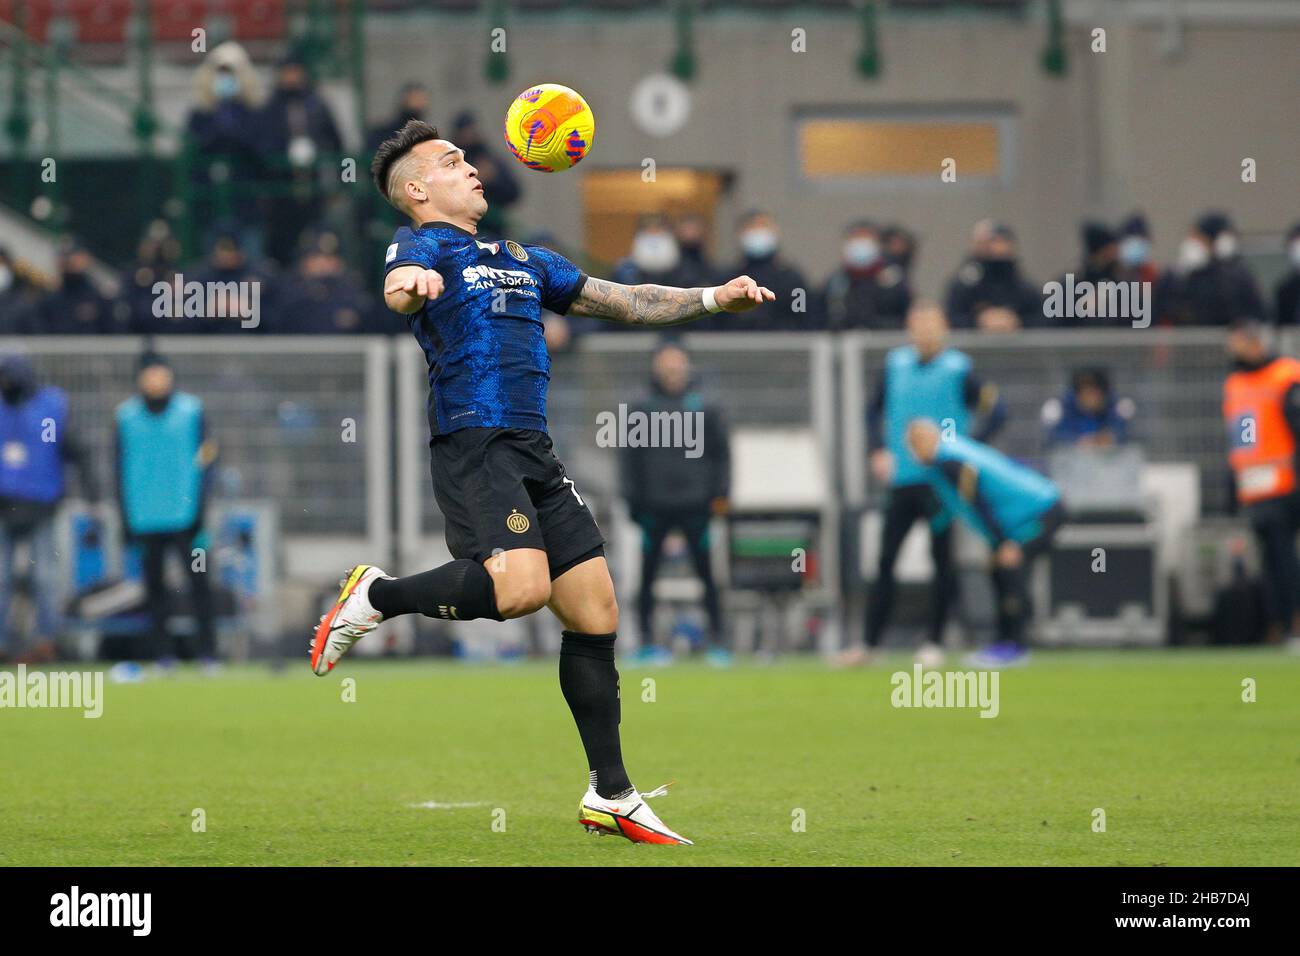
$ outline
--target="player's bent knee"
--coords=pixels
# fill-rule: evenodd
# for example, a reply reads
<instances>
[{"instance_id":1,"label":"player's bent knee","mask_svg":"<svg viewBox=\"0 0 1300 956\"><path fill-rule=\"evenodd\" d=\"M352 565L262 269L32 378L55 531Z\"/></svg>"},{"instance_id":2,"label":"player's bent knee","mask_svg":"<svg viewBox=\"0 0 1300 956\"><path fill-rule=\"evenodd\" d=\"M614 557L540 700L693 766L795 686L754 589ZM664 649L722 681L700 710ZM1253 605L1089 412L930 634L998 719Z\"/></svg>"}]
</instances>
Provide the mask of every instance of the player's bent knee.
<instances>
[{"instance_id":1,"label":"player's bent knee","mask_svg":"<svg viewBox=\"0 0 1300 956\"><path fill-rule=\"evenodd\" d=\"M497 581L497 608L503 618L508 619L524 616L533 613L546 605L550 599L551 588L548 580L544 577L540 578L531 577L517 580Z\"/></svg>"}]
</instances>

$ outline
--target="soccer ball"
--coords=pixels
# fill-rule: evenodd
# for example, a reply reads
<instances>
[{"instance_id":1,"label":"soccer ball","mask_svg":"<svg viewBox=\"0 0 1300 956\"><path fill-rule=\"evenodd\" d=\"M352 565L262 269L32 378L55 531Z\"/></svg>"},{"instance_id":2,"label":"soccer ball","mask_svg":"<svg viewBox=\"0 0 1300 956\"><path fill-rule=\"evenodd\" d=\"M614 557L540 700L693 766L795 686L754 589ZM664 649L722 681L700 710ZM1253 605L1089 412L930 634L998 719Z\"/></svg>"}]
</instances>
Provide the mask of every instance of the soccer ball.
<instances>
[{"instance_id":1,"label":"soccer ball","mask_svg":"<svg viewBox=\"0 0 1300 956\"><path fill-rule=\"evenodd\" d=\"M584 98L573 89L558 84L540 84L528 88L514 99L505 117L504 138L513 156L530 169L545 172L563 171L576 164L588 154L594 138L594 117Z\"/></svg>"}]
</instances>

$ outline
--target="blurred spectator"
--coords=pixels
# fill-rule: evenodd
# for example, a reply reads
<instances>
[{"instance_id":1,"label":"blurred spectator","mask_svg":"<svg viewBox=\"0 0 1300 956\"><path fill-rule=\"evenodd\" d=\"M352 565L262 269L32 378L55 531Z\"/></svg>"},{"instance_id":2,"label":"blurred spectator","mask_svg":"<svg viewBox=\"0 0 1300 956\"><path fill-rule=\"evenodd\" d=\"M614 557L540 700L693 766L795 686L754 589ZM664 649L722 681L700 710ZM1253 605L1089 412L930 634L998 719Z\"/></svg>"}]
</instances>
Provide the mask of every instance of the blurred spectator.
<instances>
[{"instance_id":1,"label":"blurred spectator","mask_svg":"<svg viewBox=\"0 0 1300 956\"><path fill-rule=\"evenodd\" d=\"M1168 324L1172 321L1170 300L1172 276L1168 271L1162 271L1152 258L1151 236L1147 221L1142 213L1134 212L1120 224L1118 232L1119 240L1117 259L1116 276L1119 281L1150 283L1153 321L1158 324Z\"/></svg>"},{"instance_id":2,"label":"blurred spectator","mask_svg":"<svg viewBox=\"0 0 1300 956\"><path fill-rule=\"evenodd\" d=\"M262 112L260 124L268 179L278 187L268 199L267 253L282 264L291 262L296 250L298 236L306 228L315 224L321 211L322 189L318 177L318 165L323 158L332 161L342 150L342 141L328 104L315 89L306 65L299 57L291 55L278 66L275 89Z\"/></svg>"},{"instance_id":3,"label":"blurred spectator","mask_svg":"<svg viewBox=\"0 0 1300 956\"><path fill-rule=\"evenodd\" d=\"M1007 226L987 219L976 224L972 234L971 254L950 282L947 297L947 310L952 328L975 328L990 332L1010 332L1019 328L1044 325L1041 290L1023 277L1019 269L1015 233Z\"/></svg>"},{"instance_id":4,"label":"blurred spectator","mask_svg":"<svg viewBox=\"0 0 1300 956\"><path fill-rule=\"evenodd\" d=\"M680 260L676 273L677 283L686 288L712 286L718 284L716 268L710 260L707 251L709 224L703 215L688 211L674 220L673 229L680 255Z\"/></svg>"},{"instance_id":5,"label":"blurred spectator","mask_svg":"<svg viewBox=\"0 0 1300 956\"><path fill-rule=\"evenodd\" d=\"M159 282L171 284L176 276L180 245L166 221L159 219L150 223L138 246L137 259L123 283L123 296L130 310L132 331L144 334L162 334L195 330L196 321L183 316L156 316L154 306L158 298L153 286Z\"/></svg>"},{"instance_id":6,"label":"blurred spectator","mask_svg":"<svg viewBox=\"0 0 1300 956\"><path fill-rule=\"evenodd\" d=\"M1181 244L1170 293L1172 313L1177 324L1206 326L1213 325L1224 326L1243 318L1263 318L1266 314L1266 308L1253 276L1239 256L1237 236L1228 215L1217 212L1209 212L1201 216Z\"/></svg>"},{"instance_id":7,"label":"blurred spectator","mask_svg":"<svg viewBox=\"0 0 1300 956\"><path fill-rule=\"evenodd\" d=\"M188 117L187 126L193 148L191 174L197 192L194 213L198 222L212 223L232 219L239 224L242 244L261 254L260 211L256 188L263 174L258 124L262 84L243 46L229 40L215 47L196 71L194 79L196 105Z\"/></svg>"},{"instance_id":8,"label":"blurred spectator","mask_svg":"<svg viewBox=\"0 0 1300 956\"><path fill-rule=\"evenodd\" d=\"M885 258L880 233L873 222L859 221L848 226L843 235L840 265L827 281L822 298L826 327L833 331L852 329L900 330L911 301L905 268Z\"/></svg>"},{"instance_id":9,"label":"blurred spectator","mask_svg":"<svg viewBox=\"0 0 1300 956\"><path fill-rule=\"evenodd\" d=\"M1059 397L1051 398L1044 404L1041 415L1049 445L1058 446L1064 445L1106 447L1125 443L1128 439L1128 427L1136 408L1131 399L1113 395L1108 372L1101 368L1077 369L1073 374L1070 387Z\"/></svg>"},{"instance_id":10,"label":"blurred spectator","mask_svg":"<svg viewBox=\"0 0 1300 956\"><path fill-rule=\"evenodd\" d=\"M293 277L287 281L278 300L282 305L269 325L267 332L312 334L391 333L404 331L404 324L396 314L380 308L377 300L366 292L359 279L349 271L341 255L338 235L329 231L307 233L304 237L303 250Z\"/></svg>"},{"instance_id":11,"label":"blurred spectator","mask_svg":"<svg viewBox=\"0 0 1300 956\"><path fill-rule=\"evenodd\" d=\"M15 545L22 540L28 541L36 616L31 657L52 660L61 617L60 574L53 519L66 490L66 466L73 463L78 468L84 495L91 504L99 502L99 487L85 449L68 423L68 402L65 393L57 387L40 385L28 357L11 353L0 357L0 660L16 652L8 622L10 600L14 592Z\"/></svg>"},{"instance_id":12,"label":"blurred spectator","mask_svg":"<svg viewBox=\"0 0 1300 956\"><path fill-rule=\"evenodd\" d=\"M702 320L700 324L712 329L763 331L789 331L806 329L813 323L810 316L817 304L808 301L809 289L804 276L798 268L784 260L780 254L780 234L775 220L770 213L755 209L743 215L739 222L737 235L742 257L725 270L720 279L725 281L740 275L748 275L775 294L775 301L763 304L747 312Z\"/></svg>"},{"instance_id":13,"label":"blurred spectator","mask_svg":"<svg viewBox=\"0 0 1300 956\"><path fill-rule=\"evenodd\" d=\"M1082 245L1082 257L1079 265L1073 273L1074 283L1088 282L1093 283L1117 281L1119 268L1118 258L1119 238L1111 228L1100 222L1091 221L1082 223L1080 234ZM1094 321L1088 317L1097 306L1093 303L1077 311L1084 312L1083 316L1078 315L1074 308L1067 309L1067 314L1050 320L1054 324L1062 326L1081 326ZM1057 280L1063 288L1074 288L1064 275Z\"/></svg>"},{"instance_id":14,"label":"blurred spectator","mask_svg":"<svg viewBox=\"0 0 1300 956\"><path fill-rule=\"evenodd\" d=\"M1287 634L1289 647L1300 651L1300 559L1297 555L1297 534L1300 530L1300 461L1300 360L1275 354L1269 347L1267 329L1258 321L1235 322L1228 335L1227 346L1235 367L1224 383L1223 415L1229 441L1229 460L1233 505L1239 505L1256 534L1266 579L1269 602L1269 642L1277 643Z\"/></svg>"},{"instance_id":15,"label":"blurred spectator","mask_svg":"<svg viewBox=\"0 0 1300 956\"><path fill-rule=\"evenodd\" d=\"M1119 245L1117 252L1118 273L1122 280L1155 281L1159 271L1152 258L1150 231L1145 216L1139 212L1135 212L1123 221L1118 229Z\"/></svg>"},{"instance_id":16,"label":"blurred spectator","mask_svg":"<svg viewBox=\"0 0 1300 956\"><path fill-rule=\"evenodd\" d=\"M614 281L630 285L649 283L671 286L681 286L679 269L682 261L680 246L666 216L654 212L639 217L628 256L615 265L612 275Z\"/></svg>"},{"instance_id":17,"label":"blurred spectator","mask_svg":"<svg viewBox=\"0 0 1300 956\"><path fill-rule=\"evenodd\" d=\"M215 655L214 617L207 562L196 562L193 549L207 549L204 515L210 467L216 457L216 444L207 437L203 403L195 396L174 389L174 374L166 359L153 351L141 355L137 377L138 394L121 403L115 411L118 491L124 535L141 550L151 627L151 657L165 661L176 657L168 634L167 623L171 593L166 582L165 561L170 551L181 561L189 580L197 632L197 646L187 648L181 656L212 660Z\"/></svg>"},{"instance_id":18,"label":"blurred spectator","mask_svg":"<svg viewBox=\"0 0 1300 956\"><path fill-rule=\"evenodd\" d=\"M488 211L478 223L478 233L488 235L503 235L507 230L507 215L509 208L517 203L521 196L520 186L509 164L515 161L503 162L490 150L473 114L465 110L456 117L452 129L451 141L464 151L466 161L477 169L479 179L484 187L484 195L488 203Z\"/></svg>"},{"instance_id":19,"label":"blurred spectator","mask_svg":"<svg viewBox=\"0 0 1300 956\"><path fill-rule=\"evenodd\" d=\"M1275 291L1275 321L1282 325L1293 325L1300 324L1300 223L1295 223L1287 234L1285 249L1290 269L1279 281Z\"/></svg>"},{"instance_id":20,"label":"blurred spectator","mask_svg":"<svg viewBox=\"0 0 1300 956\"><path fill-rule=\"evenodd\" d=\"M185 277L186 285L192 281L203 284L204 288L238 289L238 283L256 283L258 305L260 309L259 324L245 328L236 301L213 301L214 309L205 308L203 316L186 318L178 331L205 333L230 333L243 331L268 332L279 314L280 296L278 277L271 264L252 260L240 244L240 234L233 225L218 226L207 262ZM205 296L205 302L212 298Z\"/></svg>"},{"instance_id":21,"label":"blurred spectator","mask_svg":"<svg viewBox=\"0 0 1300 956\"><path fill-rule=\"evenodd\" d=\"M367 153L372 155L384 141L398 131L410 120L426 120L430 102L430 95L427 87L417 82L408 82L401 87L394 113L371 129L367 142Z\"/></svg>"},{"instance_id":22,"label":"blurred spectator","mask_svg":"<svg viewBox=\"0 0 1300 956\"><path fill-rule=\"evenodd\" d=\"M726 653L720 599L710 564L709 526L712 515L726 513L730 481L730 457L727 428L720 410L707 403L694 387L690 358L681 345L669 339L653 355L649 395L628 413L678 416L683 420L682 437L693 433L700 454L693 456L692 448L662 444L658 447L623 447L620 457L621 487L632 517L643 532L642 566L638 604L638 616L643 647L653 646L654 584L658 576L663 548L670 531L681 531L694 569L704 587L704 598L708 619L707 649L719 658ZM688 418L700 424L687 433Z\"/></svg>"},{"instance_id":23,"label":"blurred spectator","mask_svg":"<svg viewBox=\"0 0 1300 956\"><path fill-rule=\"evenodd\" d=\"M904 282L910 286L911 269L915 258L917 242L915 236L904 226L897 224L889 224L881 229L880 238L886 261L901 268L904 274Z\"/></svg>"},{"instance_id":24,"label":"blurred spectator","mask_svg":"<svg viewBox=\"0 0 1300 956\"><path fill-rule=\"evenodd\" d=\"M28 279L20 265L5 247L0 247L0 335L35 334L39 329L40 322L39 309L39 292Z\"/></svg>"},{"instance_id":25,"label":"blurred spectator","mask_svg":"<svg viewBox=\"0 0 1300 956\"><path fill-rule=\"evenodd\" d=\"M57 287L42 299L40 327L36 330L43 334L109 334L120 330L112 299L100 288L90 273L91 255L76 239L65 240L59 256Z\"/></svg>"}]
</instances>

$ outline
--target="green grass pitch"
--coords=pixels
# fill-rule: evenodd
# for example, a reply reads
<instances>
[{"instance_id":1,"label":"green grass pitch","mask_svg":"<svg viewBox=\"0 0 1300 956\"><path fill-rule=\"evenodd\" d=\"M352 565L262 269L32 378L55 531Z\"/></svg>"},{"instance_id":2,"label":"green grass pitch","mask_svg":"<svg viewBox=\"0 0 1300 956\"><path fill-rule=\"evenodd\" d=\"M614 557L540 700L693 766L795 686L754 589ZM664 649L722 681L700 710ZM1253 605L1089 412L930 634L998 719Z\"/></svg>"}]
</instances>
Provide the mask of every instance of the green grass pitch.
<instances>
[{"instance_id":1,"label":"green grass pitch","mask_svg":"<svg viewBox=\"0 0 1300 956\"><path fill-rule=\"evenodd\" d=\"M619 838L588 836L575 821L586 773L579 740L558 689L555 662L482 665L347 661L329 678L314 678L301 660L280 674L248 665L208 679L190 671L133 685L106 684L104 714L98 721L67 710L0 710L0 864L7 865L1192 865L1300 865L1300 659L1264 651L1039 652L1030 666L1001 676L999 717L982 720L976 711L892 708L890 673L911 667L904 657L867 671L837 672L805 658L720 672L689 664L646 670L622 663L624 756L634 781L645 791L673 778L677 786L653 804L668 824L698 842L694 847L634 846ZM1257 702L1242 702L1244 678L1256 681ZM342 701L343 679L355 678L356 702ZM192 831L192 811L206 814L206 832ZM1105 833L1092 829L1097 807L1105 811Z\"/></svg>"}]
</instances>

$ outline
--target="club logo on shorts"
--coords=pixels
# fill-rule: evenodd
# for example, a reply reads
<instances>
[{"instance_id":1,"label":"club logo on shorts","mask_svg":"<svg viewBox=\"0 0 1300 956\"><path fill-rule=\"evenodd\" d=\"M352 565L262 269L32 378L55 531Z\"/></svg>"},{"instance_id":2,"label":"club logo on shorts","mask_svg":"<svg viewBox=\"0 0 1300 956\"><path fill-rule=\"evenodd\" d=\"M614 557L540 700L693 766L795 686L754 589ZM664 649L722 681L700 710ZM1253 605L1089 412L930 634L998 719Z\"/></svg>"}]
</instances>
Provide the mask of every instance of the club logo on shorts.
<instances>
[{"instance_id":1,"label":"club logo on shorts","mask_svg":"<svg viewBox=\"0 0 1300 956\"><path fill-rule=\"evenodd\" d=\"M514 258L519 261L524 262L528 261L528 254L520 244L512 240L506 240L505 245L507 252Z\"/></svg>"},{"instance_id":2,"label":"club logo on shorts","mask_svg":"<svg viewBox=\"0 0 1300 956\"><path fill-rule=\"evenodd\" d=\"M506 526L512 533L524 533L529 529L530 523L527 516L516 511L514 511L506 518Z\"/></svg>"}]
</instances>

